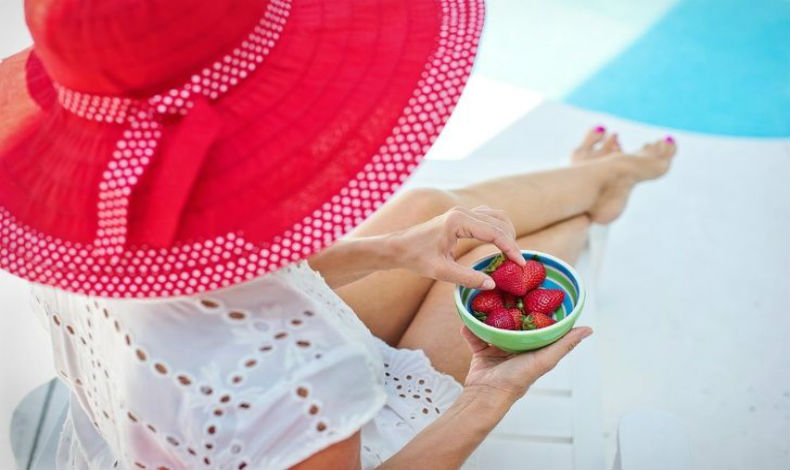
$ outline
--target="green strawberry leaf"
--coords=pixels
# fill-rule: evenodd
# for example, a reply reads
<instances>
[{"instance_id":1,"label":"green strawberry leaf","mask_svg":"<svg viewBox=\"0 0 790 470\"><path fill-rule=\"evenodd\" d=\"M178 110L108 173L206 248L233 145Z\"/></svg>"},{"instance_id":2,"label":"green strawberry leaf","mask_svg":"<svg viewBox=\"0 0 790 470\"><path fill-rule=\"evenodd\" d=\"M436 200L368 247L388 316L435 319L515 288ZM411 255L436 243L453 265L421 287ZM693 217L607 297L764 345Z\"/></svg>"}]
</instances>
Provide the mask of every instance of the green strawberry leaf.
<instances>
[{"instance_id":1,"label":"green strawberry leaf","mask_svg":"<svg viewBox=\"0 0 790 470\"><path fill-rule=\"evenodd\" d=\"M516 306L521 312L526 314L527 313L524 309L523 300L521 297L518 297L516 302Z\"/></svg>"},{"instance_id":2,"label":"green strawberry leaf","mask_svg":"<svg viewBox=\"0 0 790 470\"><path fill-rule=\"evenodd\" d=\"M487 318L487 315L483 313L475 311L472 311L473 316L484 323Z\"/></svg>"},{"instance_id":3,"label":"green strawberry leaf","mask_svg":"<svg viewBox=\"0 0 790 470\"><path fill-rule=\"evenodd\" d=\"M522 322L522 329L527 330L532 330L536 329L536 327L534 323L534 319L532 315L527 315L523 317Z\"/></svg>"},{"instance_id":4,"label":"green strawberry leaf","mask_svg":"<svg viewBox=\"0 0 790 470\"><path fill-rule=\"evenodd\" d=\"M501 253L494 257L487 267L483 269L483 273L489 274L493 272L504 262L505 258L504 254Z\"/></svg>"}]
</instances>

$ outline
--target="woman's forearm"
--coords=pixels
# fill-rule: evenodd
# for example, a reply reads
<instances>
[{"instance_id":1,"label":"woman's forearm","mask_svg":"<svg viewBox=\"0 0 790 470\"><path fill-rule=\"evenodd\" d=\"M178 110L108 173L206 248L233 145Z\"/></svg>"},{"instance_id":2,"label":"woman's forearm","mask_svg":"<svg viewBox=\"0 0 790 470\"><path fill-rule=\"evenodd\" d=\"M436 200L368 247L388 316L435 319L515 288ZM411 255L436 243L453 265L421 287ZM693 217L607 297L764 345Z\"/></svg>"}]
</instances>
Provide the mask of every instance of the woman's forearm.
<instances>
[{"instance_id":1,"label":"woman's forearm","mask_svg":"<svg viewBox=\"0 0 790 470\"><path fill-rule=\"evenodd\" d=\"M525 263L515 239L515 233L511 223L498 211L484 207L469 210L458 207L425 222L400 231L372 237L350 238L341 241L310 258L310 265L322 274L333 289L355 281L373 272L401 268L410 270L421 276L471 287L489 289L494 288L494 282L488 275L469 266L462 266L456 261L454 250L459 240L468 238L492 243L517 264Z\"/></svg>"},{"instance_id":2,"label":"woman's forearm","mask_svg":"<svg viewBox=\"0 0 790 470\"><path fill-rule=\"evenodd\" d=\"M396 241L392 235L382 235L380 236L344 239L310 258L309 263L311 267L322 275L330 287L335 288L355 281L375 271L393 269L397 267L399 259Z\"/></svg>"},{"instance_id":3,"label":"woman's forearm","mask_svg":"<svg viewBox=\"0 0 790 470\"><path fill-rule=\"evenodd\" d=\"M378 469L396 469L400 470L417 469L458 469L502 418L510 406L512 400L493 394L487 394L467 389L461 395L458 400L437 419L420 433L401 450L381 465Z\"/></svg>"}]
</instances>

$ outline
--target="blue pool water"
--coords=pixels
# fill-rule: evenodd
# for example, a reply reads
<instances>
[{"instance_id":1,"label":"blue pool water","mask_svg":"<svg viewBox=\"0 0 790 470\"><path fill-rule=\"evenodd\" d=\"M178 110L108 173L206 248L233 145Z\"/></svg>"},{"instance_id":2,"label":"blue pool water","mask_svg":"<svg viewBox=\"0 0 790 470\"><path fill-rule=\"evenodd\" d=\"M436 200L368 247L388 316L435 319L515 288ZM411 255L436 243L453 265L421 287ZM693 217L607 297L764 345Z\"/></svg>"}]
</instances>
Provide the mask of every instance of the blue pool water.
<instances>
[{"instance_id":1,"label":"blue pool water","mask_svg":"<svg viewBox=\"0 0 790 470\"><path fill-rule=\"evenodd\" d=\"M790 137L790 2L783 0L686 0L678 3L642 35L563 98L567 103L648 123L706 133L758 137Z\"/></svg>"}]
</instances>

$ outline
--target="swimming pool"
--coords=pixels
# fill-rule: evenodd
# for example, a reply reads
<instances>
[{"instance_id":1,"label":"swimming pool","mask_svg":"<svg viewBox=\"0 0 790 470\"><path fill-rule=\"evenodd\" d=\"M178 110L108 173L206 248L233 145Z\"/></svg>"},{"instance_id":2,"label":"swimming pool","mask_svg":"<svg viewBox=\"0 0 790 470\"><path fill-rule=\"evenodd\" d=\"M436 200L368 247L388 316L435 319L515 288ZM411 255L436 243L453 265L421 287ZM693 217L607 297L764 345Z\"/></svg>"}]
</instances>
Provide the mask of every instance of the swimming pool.
<instances>
[{"instance_id":1,"label":"swimming pool","mask_svg":"<svg viewBox=\"0 0 790 470\"><path fill-rule=\"evenodd\" d=\"M478 71L485 76L541 93L547 98L641 122L702 133L748 137L790 137L790 2L783 0L657 0L649 2L632 2L605 0L546 2L501 0L488 3L489 12Z\"/></svg>"}]
</instances>

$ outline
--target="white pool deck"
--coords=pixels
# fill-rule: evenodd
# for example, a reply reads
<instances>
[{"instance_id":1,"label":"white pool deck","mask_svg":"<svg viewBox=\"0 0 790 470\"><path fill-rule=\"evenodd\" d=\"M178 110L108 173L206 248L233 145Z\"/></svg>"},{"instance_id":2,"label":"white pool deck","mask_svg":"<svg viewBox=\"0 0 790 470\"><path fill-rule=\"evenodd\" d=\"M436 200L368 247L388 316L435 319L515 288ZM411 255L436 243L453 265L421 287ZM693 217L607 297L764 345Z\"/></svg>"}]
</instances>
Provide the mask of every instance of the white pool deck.
<instances>
[{"instance_id":1,"label":"white pool deck","mask_svg":"<svg viewBox=\"0 0 790 470\"><path fill-rule=\"evenodd\" d=\"M506 419L480 451L478 460L489 468L610 468L614 465L619 424L632 430L632 416L671 416L687 437L690 468L790 468L790 302L787 289L790 284L790 140L749 139L704 135L648 126L551 102L525 88L490 78L478 70L445 132L409 185L454 187L482 178L563 164L573 145L588 126L600 123L618 131L626 149L672 132L681 148L673 168L663 181L641 185L634 193L626 213L610 227L595 293L595 313L580 322L594 321L596 339L574 351L574 359L556 370ZM25 283L0 273L0 468L13 468L8 427L14 407L25 394L54 375L47 338L28 309ZM0 0L0 19L6 11L18 15L18 7L7 0ZM638 442L631 449L643 448L642 455L666 443L661 440L651 447ZM574 454L580 444L591 446L584 456ZM25 40L19 27L16 41L21 48Z\"/></svg>"},{"instance_id":2,"label":"white pool deck","mask_svg":"<svg viewBox=\"0 0 790 470\"><path fill-rule=\"evenodd\" d=\"M662 181L645 184L635 190L625 214L611 226L598 284L596 326L601 373L603 432L607 467L614 462L618 423L629 412L646 408L669 412L681 418L688 435L692 466L700 468L788 468L790 464L790 306L788 300L790 248L790 143L786 140L758 140L708 136L652 127L541 100L538 96L483 77L475 77L451 124L432 152L432 157L464 157L458 162L431 162L415 177L415 184L453 185L484 177L559 164L588 125L601 122L618 131L626 149L671 132L678 139L680 149L672 170Z\"/></svg>"}]
</instances>

